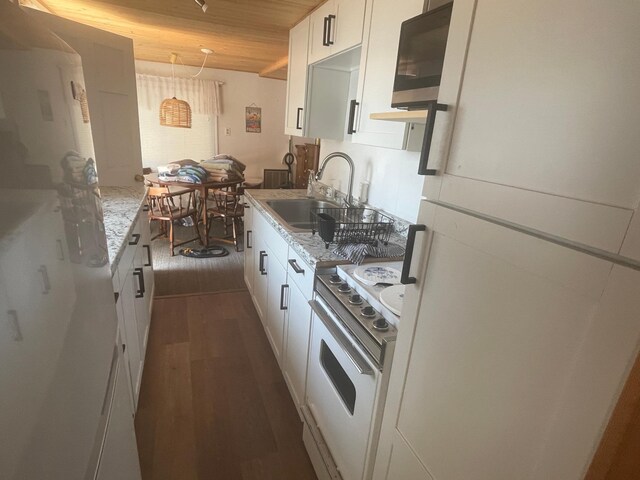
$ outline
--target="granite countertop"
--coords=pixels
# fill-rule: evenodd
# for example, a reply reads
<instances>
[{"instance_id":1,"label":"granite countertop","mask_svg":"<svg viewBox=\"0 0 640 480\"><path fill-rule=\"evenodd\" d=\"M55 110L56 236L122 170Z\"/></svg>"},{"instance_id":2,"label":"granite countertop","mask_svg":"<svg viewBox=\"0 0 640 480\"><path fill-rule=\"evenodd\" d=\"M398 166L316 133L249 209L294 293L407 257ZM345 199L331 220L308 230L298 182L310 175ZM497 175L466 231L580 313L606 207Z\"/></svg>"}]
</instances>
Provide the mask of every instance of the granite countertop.
<instances>
[{"instance_id":1,"label":"granite countertop","mask_svg":"<svg viewBox=\"0 0 640 480\"><path fill-rule=\"evenodd\" d=\"M333 252L334 244L327 249L324 242L316 232L315 236L310 232L293 232L285 228L261 203L268 200L281 199L299 199L306 198L306 190L298 189L247 189L244 193L247 199L267 220L281 235L294 250L313 268L352 263ZM406 238L400 234L394 232L391 237L390 242L405 246Z\"/></svg>"},{"instance_id":2,"label":"granite countertop","mask_svg":"<svg viewBox=\"0 0 640 480\"><path fill-rule=\"evenodd\" d=\"M139 211L146 196L146 187L141 184L136 186L126 187L100 187L100 191L102 200L103 212L109 258L112 274L114 273L124 250L125 241L129 236L132 230Z\"/></svg>"}]
</instances>

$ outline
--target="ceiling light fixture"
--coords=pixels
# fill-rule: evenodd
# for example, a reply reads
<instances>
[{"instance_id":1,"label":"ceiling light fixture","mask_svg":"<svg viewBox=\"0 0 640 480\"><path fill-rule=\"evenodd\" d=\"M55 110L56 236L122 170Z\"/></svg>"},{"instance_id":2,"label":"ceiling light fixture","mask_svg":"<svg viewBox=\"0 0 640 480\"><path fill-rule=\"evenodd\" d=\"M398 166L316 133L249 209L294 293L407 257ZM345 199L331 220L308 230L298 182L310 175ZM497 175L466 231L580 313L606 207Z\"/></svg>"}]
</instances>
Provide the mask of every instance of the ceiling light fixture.
<instances>
[{"instance_id":1,"label":"ceiling light fixture","mask_svg":"<svg viewBox=\"0 0 640 480\"><path fill-rule=\"evenodd\" d=\"M170 57L172 68L172 74L174 90L174 94L173 98L165 99L161 102L160 111L160 125L165 126L187 128L191 128L192 116L191 108L187 101L176 98L175 77L174 65L175 61L178 57L177 53L172 53Z\"/></svg>"},{"instance_id":2,"label":"ceiling light fixture","mask_svg":"<svg viewBox=\"0 0 640 480\"><path fill-rule=\"evenodd\" d=\"M202 11L206 13L208 6L205 1L206 0L195 0L195 2L202 10Z\"/></svg>"}]
</instances>

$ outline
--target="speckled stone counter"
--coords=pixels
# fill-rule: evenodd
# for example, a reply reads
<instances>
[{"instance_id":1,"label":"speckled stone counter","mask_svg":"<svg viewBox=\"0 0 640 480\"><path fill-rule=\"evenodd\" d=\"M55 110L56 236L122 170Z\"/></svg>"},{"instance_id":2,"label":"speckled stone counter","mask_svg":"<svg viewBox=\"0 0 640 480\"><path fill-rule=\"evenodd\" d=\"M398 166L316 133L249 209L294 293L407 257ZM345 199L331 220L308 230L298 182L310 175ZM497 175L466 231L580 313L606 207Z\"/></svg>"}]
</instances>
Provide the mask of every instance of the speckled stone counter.
<instances>
[{"instance_id":1,"label":"speckled stone counter","mask_svg":"<svg viewBox=\"0 0 640 480\"><path fill-rule=\"evenodd\" d=\"M294 189L290 190L282 189L248 189L244 191L246 198L281 235L294 250L313 268L333 265L351 263L333 252L333 245L325 249L325 244L318 234L314 235L310 232L293 232L288 230L263 206L262 202L277 199L297 199L306 198L306 190ZM406 238L399 234L395 233L391 235L391 242L404 246L406 242Z\"/></svg>"},{"instance_id":2,"label":"speckled stone counter","mask_svg":"<svg viewBox=\"0 0 640 480\"><path fill-rule=\"evenodd\" d=\"M108 251L112 274L114 273L124 250L125 241L129 236L132 230L138 214L146 196L146 188L141 183L139 186L127 187L100 187L103 208L104 222L106 232Z\"/></svg>"}]
</instances>

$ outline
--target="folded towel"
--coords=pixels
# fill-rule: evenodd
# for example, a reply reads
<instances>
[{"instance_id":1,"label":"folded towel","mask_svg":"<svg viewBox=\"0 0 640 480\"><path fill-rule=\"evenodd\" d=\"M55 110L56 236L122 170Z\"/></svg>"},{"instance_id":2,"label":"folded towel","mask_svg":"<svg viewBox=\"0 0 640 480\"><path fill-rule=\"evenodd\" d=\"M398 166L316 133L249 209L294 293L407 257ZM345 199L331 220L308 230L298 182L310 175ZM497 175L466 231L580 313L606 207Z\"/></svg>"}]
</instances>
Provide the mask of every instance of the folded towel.
<instances>
[{"instance_id":1,"label":"folded towel","mask_svg":"<svg viewBox=\"0 0 640 480\"><path fill-rule=\"evenodd\" d=\"M187 166L181 168L174 173L159 173L158 178L164 181L172 181L199 184L207 180L208 174L206 170L200 166L194 165L196 166Z\"/></svg>"},{"instance_id":2,"label":"folded towel","mask_svg":"<svg viewBox=\"0 0 640 480\"><path fill-rule=\"evenodd\" d=\"M205 160L202 160L201 164L205 163L210 164L231 165L241 172L242 172L246 169L246 165L234 157L230 155L226 154L220 154Z\"/></svg>"}]
</instances>

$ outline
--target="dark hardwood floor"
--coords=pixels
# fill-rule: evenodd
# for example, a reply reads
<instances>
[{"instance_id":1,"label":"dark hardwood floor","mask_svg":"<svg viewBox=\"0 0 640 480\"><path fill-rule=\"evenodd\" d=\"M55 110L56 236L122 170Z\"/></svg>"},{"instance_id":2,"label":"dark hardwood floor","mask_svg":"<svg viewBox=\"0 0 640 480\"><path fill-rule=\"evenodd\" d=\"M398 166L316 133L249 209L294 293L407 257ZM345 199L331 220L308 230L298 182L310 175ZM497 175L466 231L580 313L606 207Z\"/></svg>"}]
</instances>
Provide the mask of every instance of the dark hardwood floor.
<instances>
[{"instance_id":1,"label":"dark hardwood floor","mask_svg":"<svg viewBox=\"0 0 640 480\"><path fill-rule=\"evenodd\" d=\"M214 272L221 264L212 262L209 267L199 264L201 269L215 270L194 276L184 275L189 283L177 292L169 287L181 281L160 285L169 297L155 298L139 402L135 423L143 480L315 480L316 477L302 442L302 425L250 297L242 279L242 265L240 256L239 268L231 268L223 274ZM188 295L185 290L207 291L208 288L224 292ZM167 247L160 238L154 242L154 250ZM212 285L207 282L208 276L225 276Z\"/></svg>"}]
</instances>

